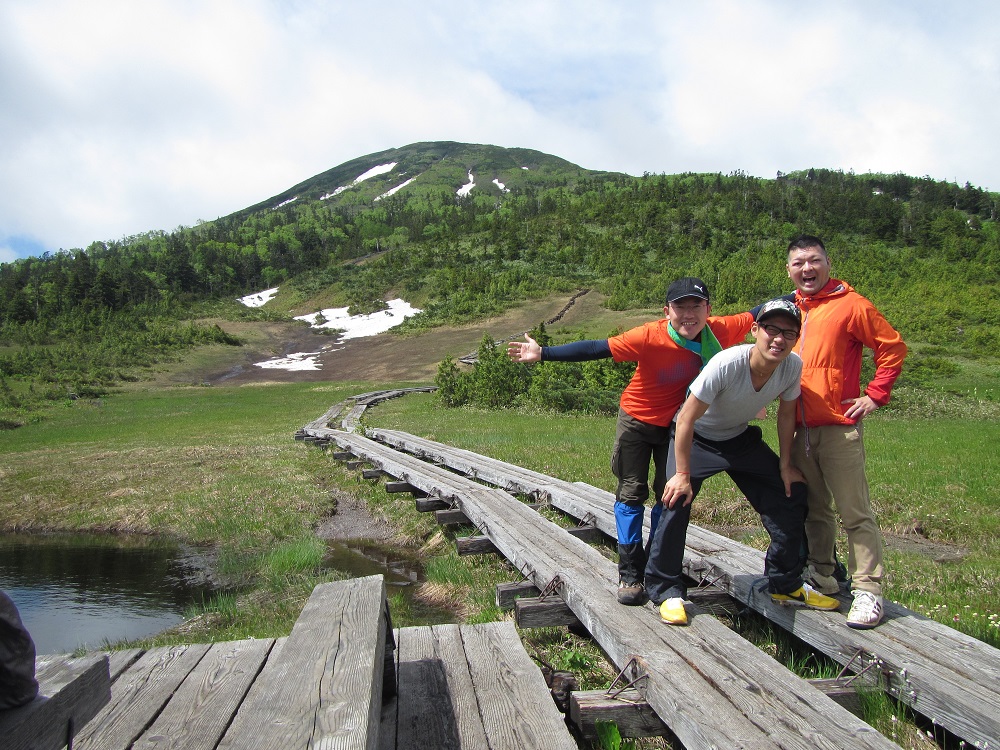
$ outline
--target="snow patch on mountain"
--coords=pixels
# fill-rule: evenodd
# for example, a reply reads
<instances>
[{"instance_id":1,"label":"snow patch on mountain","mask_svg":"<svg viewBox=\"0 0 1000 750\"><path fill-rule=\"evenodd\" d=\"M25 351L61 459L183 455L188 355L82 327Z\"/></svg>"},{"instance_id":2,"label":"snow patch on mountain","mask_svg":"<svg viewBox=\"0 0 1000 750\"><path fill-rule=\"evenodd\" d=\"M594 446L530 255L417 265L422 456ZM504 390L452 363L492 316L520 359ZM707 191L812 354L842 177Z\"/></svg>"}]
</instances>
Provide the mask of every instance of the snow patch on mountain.
<instances>
[{"instance_id":1,"label":"snow patch on mountain","mask_svg":"<svg viewBox=\"0 0 1000 750\"><path fill-rule=\"evenodd\" d=\"M469 182L464 185L457 190L457 196L462 197L468 195L475 186L475 179L472 171L469 171L468 176Z\"/></svg>"},{"instance_id":2,"label":"snow patch on mountain","mask_svg":"<svg viewBox=\"0 0 1000 750\"><path fill-rule=\"evenodd\" d=\"M375 166L355 178L353 182L349 185L336 188L335 190L320 197L321 201L335 196L346 190L356 186L369 178L390 172L397 166L398 162L391 162L384 164Z\"/></svg>"}]
</instances>

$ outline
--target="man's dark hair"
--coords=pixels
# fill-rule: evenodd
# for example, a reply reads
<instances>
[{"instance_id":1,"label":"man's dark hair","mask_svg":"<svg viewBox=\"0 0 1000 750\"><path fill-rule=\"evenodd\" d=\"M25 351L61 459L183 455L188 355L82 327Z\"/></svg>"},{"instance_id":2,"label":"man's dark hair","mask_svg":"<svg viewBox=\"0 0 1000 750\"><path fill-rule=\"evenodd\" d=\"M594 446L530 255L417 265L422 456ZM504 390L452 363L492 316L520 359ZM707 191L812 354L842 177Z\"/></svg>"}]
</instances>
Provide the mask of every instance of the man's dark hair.
<instances>
[{"instance_id":1,"label":"man's dark hair","mask_svg":"<svg viewBox=\"0 0 1000 750\"><path fill-rule=\"evenodd\" d=\"M805 250L811 248L818 248L826 258L828 257L826 249L821 239L813 235L803 234L791 241L787 249L787 254L795 250Z\"/></svg>"}]
</instances>

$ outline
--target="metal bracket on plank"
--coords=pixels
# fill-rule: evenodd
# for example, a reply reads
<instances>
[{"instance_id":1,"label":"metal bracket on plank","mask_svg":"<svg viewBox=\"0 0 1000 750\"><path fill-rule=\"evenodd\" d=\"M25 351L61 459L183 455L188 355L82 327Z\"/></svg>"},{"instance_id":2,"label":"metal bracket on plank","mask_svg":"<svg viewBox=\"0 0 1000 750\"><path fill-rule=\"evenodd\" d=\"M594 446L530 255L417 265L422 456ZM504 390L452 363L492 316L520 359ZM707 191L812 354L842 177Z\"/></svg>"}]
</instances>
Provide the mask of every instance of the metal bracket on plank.
<instances>
[{"instance_id":1,"label":"metal bracket on plank","mask_svg":"<svg viewBox=\"0 0 1000 750\"><path fill-rule=\"evenodd\" d=\"M519 571L522 576L522 580L529 581L534 583L534 571L531 565L528 561L524 561L524 563L519 567Z\"/></svg>"},{"instance_id":2,"label":"metal bracket on plank","mask_svg":"<svg viewBox=\"0 0 1000 750\"><path fill-rule=\"evenodd\" d=\"M638 681L648 678L648 675L640 661L634 656L632 656L615 678L605 692L608 697L613 699L617 697L626 690L636 685ZM626 682L623 681L627 679L626 674L632 667L632 678Z\"/></svg>"},{"instance_id":3,"label":"metal bracket on plank","mask_svg":"<svg viewBox=\"0 0 1000 750\"><path fill-rule=\"evenodd\" d=\"M859 669L844 681L844 685L851 685L854 681L866 676L872 679L878 685L886 690L890 690L892 680L893 670L882 658L859 647L844 665L837 677L838 680L843 678L857 660ZM909 685L907 671L905 668L898 673L905 684ZM910 699L916 698L916 693L910 688ZM905 693L905 690L900 689L899 693Z\"/></svg>"},{"instance_id":4,"label":"metal bracket on plank","mask_svg":"<svg viewBox=\"0 0 1000 750\"><path fill-rule=\"evenodd\" d=\"M726 573L720 573L712 579L704 578L699 582L697 589L716 588L719 590L725 592L728 590L720 586L716 587L716 583L726 577Z\"/></svg>"},{"instance_id":5,"label":"metal bracket on plank","mask_svg":"<svg viewBox=\"0 0 1000 750\"><path fill-rule=\"evenodd\" d=\"M557 573L542 589L538 598L539 600L543 600L548 596L558 593L563 587L564 583L560 576Z\"/></svg>"}]
</instances>

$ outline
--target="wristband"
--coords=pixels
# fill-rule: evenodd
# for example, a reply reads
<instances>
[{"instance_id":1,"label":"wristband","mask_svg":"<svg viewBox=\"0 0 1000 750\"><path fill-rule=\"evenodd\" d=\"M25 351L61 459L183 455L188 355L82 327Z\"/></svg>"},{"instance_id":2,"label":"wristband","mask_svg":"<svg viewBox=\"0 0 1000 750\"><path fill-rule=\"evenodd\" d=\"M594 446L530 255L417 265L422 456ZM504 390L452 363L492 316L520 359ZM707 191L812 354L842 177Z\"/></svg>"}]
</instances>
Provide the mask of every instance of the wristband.
<instances>
[{"instance_id":1,"label":"wristband","mask_svg":"<svg viewBox=\"0 0 1000 750\"><path fill-rule=\"evenodd\" d=\"M684 471L676 471L675 469L675 474L681 474L690 476L690 472Z\"/></svg>"}]
</instances>

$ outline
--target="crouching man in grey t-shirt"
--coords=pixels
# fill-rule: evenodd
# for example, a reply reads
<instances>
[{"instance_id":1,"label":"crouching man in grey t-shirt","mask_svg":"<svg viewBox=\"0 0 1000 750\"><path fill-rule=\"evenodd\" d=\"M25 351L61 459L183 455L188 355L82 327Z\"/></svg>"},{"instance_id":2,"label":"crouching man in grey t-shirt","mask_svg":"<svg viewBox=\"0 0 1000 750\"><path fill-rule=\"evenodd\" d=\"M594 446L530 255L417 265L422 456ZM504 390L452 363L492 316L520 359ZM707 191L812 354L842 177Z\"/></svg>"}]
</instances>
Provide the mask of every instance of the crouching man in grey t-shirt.
<instances>
[{"instance_id":1,"label":"crouching man in grey t-shirt","mask_svg":"<svg viewBox=\"0 0 1000 750\"><path fill-rule=\"evenodd\" d=\"M800 393L801 360L791 350L800 333L801 321L797 306L785 299L774 299L761 306L751 332L757 342L728 349L712 358L692 384L689 396L677 416L674 436L668 449L667 484L662 496L663 512L653 539L645 574L646 589L650 600L659 606L662 621L672 624L687 624L684 602L686 591L682 573L683 554L692 501L706 479L725 470L760 515L771 540L764 562L772 599L777 602L828 610L838 609L839 601L818 593L803 583L801 554L807 508L805 479L790 461L795 425L795 402ZM780 459L763 440L760 428L747 423L775 398L779 398L777 425Z\"/></svg>"}]
</instances>

